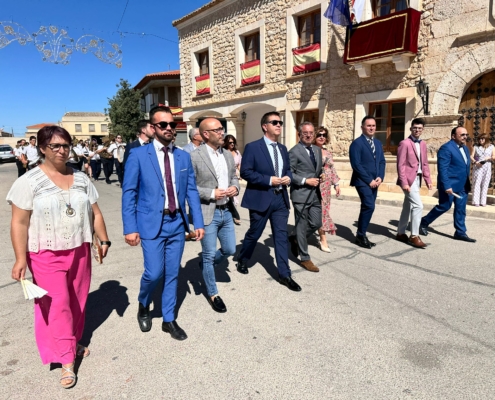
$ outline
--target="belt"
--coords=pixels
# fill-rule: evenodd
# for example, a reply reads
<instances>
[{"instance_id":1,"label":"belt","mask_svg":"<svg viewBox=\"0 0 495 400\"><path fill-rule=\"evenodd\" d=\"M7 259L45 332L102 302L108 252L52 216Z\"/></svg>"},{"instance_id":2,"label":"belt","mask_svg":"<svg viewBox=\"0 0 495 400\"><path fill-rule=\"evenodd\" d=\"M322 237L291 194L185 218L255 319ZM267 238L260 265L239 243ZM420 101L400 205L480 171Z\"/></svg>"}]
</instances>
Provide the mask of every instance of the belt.
<instances>
[{"instance_id":1,"label":"belt","mask_svg":"<svg viewBox=\"0 0 495 400\"><path fill-rule=\"evenodd\" d=\"M163 212L164 215L175 215L178 211L178 209L176 209L176 210L172 212L168 209L164 209Z\"/></svg>"},{"instance_id":2,"label":"belt","mask_svg":"<svg viewBox=\"0 0 495 400\"><path fill-rule=\"evenodd\" d=\"M274 194L278 195L282 193L282 189L275 189L273 190Z\"/></svg>"},{"instance_id":3,"label":"belt","mask_svg":"<svg viewBox=\"0 0 495 400\"><path fill-rule=\"evenodd\" d=\"M222 204L224 205L216 205L216 209L224 210L228 209L228 205L226 204Z\"/></svg>"}]
</instances>

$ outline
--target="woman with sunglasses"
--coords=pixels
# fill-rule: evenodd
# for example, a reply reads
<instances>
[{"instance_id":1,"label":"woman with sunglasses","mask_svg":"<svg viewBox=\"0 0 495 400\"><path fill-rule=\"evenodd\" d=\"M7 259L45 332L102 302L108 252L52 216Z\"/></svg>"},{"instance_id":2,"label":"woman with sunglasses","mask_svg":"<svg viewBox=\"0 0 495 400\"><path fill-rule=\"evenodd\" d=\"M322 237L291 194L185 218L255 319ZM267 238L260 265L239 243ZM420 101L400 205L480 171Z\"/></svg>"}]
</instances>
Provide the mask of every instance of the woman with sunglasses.
<instances>
[{"instance_id":1,"label":"woman with sunglasses","mask_svg":"<svg viewBox=\"0 0 495 400\"><path fill-rule=\"evenodd\" d=\"M57 126L45 126L37 133L40 157L43 161L39 167L29 171L15 181L7 196L7 200L12 207L11 236L16 261L12 269L12 278L18 281L25 279L26 268L30 269L34 283L49 292L44 296L35 300L35 336L42 363L62 363L60 383L63 388L73 387L76 383L74 364L76 357L83 358L89 356L89 349L77 343L83 335L86 302L89 291L91 275L91 253L90 244L93 240L93 230L101 241L103 258L110 246L103 217L97 203L98 193L86 174L66 165L71 149L71 137L65 129Z\"/></svg>"},{"instance_id":2,"label":"woman with sunglasses","mask_svg":"<svg viewBox=\"0 0 495 400\"><path fill-rule=\"evenodd\" d=\"M224 143L223 148L231 153L234 159L236 170L237 179L241 180L240 175L240 169L242 158L241 154L237 148L237 142L235 136L228 134L224 139ZM240 225L241 223L239 214L237 212L237 215L233 215L233 220L236 225ZM237 195L234 198L234 206L238 206L239 203Z\"/></svg>"},{"instance_id":3,"label":"woman with sunglasses","mask_svg":"<svg viewBox=\"0 0 495 400\"><path fill-rule=\"evenodd\" d=\"M333 186L336 191L336 197L340 196L339 178L335 169L333 159L331 154L326 147L329 142L329 132L325 127L321 126L318 130L313 143L322 149L323 169L322 180L320 184L320 189L322 198L321 202L322 212L322 226L318 231L320 238L320 249L325 252L331 252L326 239L326 233L334 235L337 229L330 215L331 199L331 187Z\"/></svg>"}]
</instances>

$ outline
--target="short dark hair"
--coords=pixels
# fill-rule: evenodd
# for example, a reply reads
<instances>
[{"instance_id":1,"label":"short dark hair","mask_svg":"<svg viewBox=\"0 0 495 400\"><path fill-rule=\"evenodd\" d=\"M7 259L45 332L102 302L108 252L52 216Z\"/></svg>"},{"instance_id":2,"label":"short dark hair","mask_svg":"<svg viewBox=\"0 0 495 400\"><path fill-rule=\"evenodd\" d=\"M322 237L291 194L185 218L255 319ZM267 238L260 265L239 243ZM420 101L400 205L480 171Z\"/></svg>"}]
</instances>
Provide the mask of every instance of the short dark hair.
<instances>
[{"instance_id":1,"label":"short dark hair","mask_svg":"<svg viewBox=\"0 0 495 400\"><path fill-rule=\"evenodd\" d=\"M424 119L422 118L416 118L412 120L411 125L411 126L416 125L421 125L425 126L426 124Z\"/></svg>"},{"instance_id":2,"label":"short dark hair","mask_svg":"<svg viewBox=\"0 0 495 400\"><path fill-rule=\"evenodd\" d=\"M370 115L366 115L362 120L361 122L361 126L363 126L366 120L373 119L376 123L376 121L375 117Z\"/></svg>"},{"instance_id":3,"label":"short dark hair","mask_svg":"<svg viewBox=\"0 0 495 400\"><path fill-rule=\"evenodd\" d=\"M38 148L38 154L40 158L44 158L44 154L40 150L40 148L46 149L46 148L50 141L53 136L59 136L69 144L72 144L72 139L68 131L61 127L53 125L54 126L46 126L40 129L37 134ZM33 135L30 139L32 138L37 139Z\"/></svg>"},{"instance_id":4,"label":"short dark hair","mask_svg":"<svg viewBox=\"0 0 495 400\"><path fill-rule=\"evenodd\" d=\"M279 117L280 119L280 113L275 111L271 111L264 114L261 119L261 126L262 126L268 123L269 117L274 115Z\"/></svg>"},{"instance_id":5,"label":"short dark hair","mask_svg":"<svg viewBox=\"0 0 495 400\"><path fill-rule=\"evenodd\" d=\"M158 106L151 109L149 115L149 119L150 123L152 123L154 115L159 112L164 112L173 115L172 111L171 110L168 106Z\"/></svg>"},{"instance_id":6,"label":"short dark hair","mask_svg":"<svg viewBox=\"0 0 495 400\"><path fill-rule=\"evenodd\" d=\"M451 131L451 138L456 135L456 132L458 128L461 128L461 126L458 126L454 127Z\"/></svg>"},{"instance_id":7,"label":"short dark hair","mask_svg":"<svg viewBox=\"0 0 495 400\"><path fill-rule=\"evenodd\" d=\"M29 142L30 141L34 139L37 139L36 136L32 136L29 138ZM39 132L38 133L39 135Z\"/></svg>"},{"instance_id":8,"label":"short dark hair","mask_svg":"<svg viewBox=\"0 0 495 400\"><path fill-rule=\"evenodd\" d=\"M150 120L143 119L139 121L137 125L137 133L138 135L142 133L141 131L150 123Z\"/></svg>"},{"instance_id":9,"label":"short dark hair","mask_svg":"<svg viewBox=\"0 0 495 400\"><path fill-rule=\"evenodd\" d=\"M233 140L234 144L234 150L237 151L237 141L235 137L233 135L229 134L227 135L226 135L224 139L224 143L223 148L225 149L229 149L229 141L232 140Z\"/></svg>"}]
</instances>

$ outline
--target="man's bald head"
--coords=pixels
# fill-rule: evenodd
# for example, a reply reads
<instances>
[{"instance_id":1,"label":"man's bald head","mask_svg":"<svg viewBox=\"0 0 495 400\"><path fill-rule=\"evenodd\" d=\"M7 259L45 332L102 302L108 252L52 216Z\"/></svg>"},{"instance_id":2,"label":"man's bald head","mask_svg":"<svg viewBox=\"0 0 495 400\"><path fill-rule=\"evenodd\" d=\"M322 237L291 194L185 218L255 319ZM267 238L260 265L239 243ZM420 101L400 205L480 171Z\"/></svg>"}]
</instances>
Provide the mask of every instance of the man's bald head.
<instances>
[{"instance_id":1,"label":"man's bald head","mask_svg":"<svg viewBox=\"0 0 495 400\"><path fill-rule=\"evenodd\" d=\"M216 149L217 148L223 145L224 128L219 120L215 118L206 118L200 123L199 128L199 132L205 143Z\"/></svg>"}]
</instances>

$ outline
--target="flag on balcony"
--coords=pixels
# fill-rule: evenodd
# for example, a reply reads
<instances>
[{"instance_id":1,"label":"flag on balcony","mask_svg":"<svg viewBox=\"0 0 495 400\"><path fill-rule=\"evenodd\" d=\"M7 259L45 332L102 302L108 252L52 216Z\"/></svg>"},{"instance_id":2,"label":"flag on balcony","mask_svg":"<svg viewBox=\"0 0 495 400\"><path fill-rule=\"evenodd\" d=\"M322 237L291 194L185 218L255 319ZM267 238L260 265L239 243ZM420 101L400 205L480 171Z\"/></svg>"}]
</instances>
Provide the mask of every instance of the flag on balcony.
<instances>
[{"instance_id":1,"label":"flag on balcony","mask_svg":"<svg viewBox=\"0 0 495 400\"><path fill-rule=\"evenodd\" d=\"M351 25L350 11L349 4L349 0L331 0L327 9L324 14L325 17L332 21L332 23L338 25L347 26Z\"/></svg>"},{"instance_id":2,"label":"flag on balcony","mask_svg":"<svg viewBox=\"0 0 495 400\"><path fill-rule=\"evenodd\" d=\"M297 74L310 72L320 70L320 43L315 43L313 44L293 49L293 74Z\"/></svg>"},{"instance_id":3,"label":"flag on balcony","mask_svg":"<svg viewBox=\"0 0 495 400\"><path fill-rule=\"evenodd\" d=\"M205 74L200 76L195 77L196 81L196 96L208 94L210 93L210 79L209 74Z\"/></svg>"},{"instance_id":4,"label":"flag on balcony","mask_svg":"<svg viewBox=\"0 0 495 400\"><path fill-rule=\"evenodd\" d=\"M254 61L247 62L240 65L241 75L241 85L248 85L253 84L260 83L260 60L252 60Z\"/></svg>"}]
</instances>

